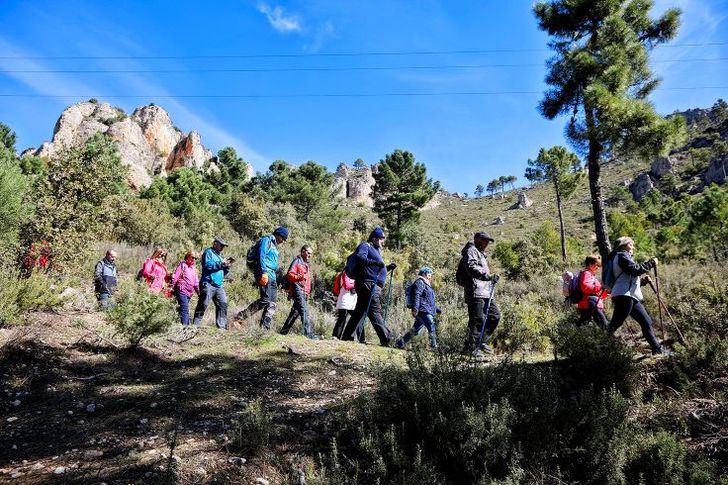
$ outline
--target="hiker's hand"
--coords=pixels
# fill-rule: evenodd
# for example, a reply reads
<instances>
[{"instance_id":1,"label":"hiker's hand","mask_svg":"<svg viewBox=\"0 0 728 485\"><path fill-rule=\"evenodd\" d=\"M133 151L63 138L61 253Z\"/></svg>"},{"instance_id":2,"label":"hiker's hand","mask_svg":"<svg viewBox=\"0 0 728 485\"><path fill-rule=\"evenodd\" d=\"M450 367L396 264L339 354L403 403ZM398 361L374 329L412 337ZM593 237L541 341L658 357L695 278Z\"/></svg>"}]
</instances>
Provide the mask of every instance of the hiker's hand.
<instances>
[{"instance_id":1,"label":"hiker's hand","mask_svg":"<svg viewBox=\"0 0 728 485\"><path fill-rule=\"evenodd\" d=\"M268 284L269 280L267 273L263 273L258 280L258 284L261 286L265 286Z\"/></svg>"},{"instance_id":2,"label":"hiker's hand","mask_svg":"<svg viewBox=\"0 0 728 485\"><path fill-rule=\"evenodd\" d=\"M397 267L397 265L393 262L386 266L386 269L391 272L392 271L394 271Z\"/></svg>"},{"instance_id":3,"label":"hiker's hand","mask_svg":"<svg viewBox=\"0 0 728 485\"><path fill-rule=\"evenodd\" d=\"M500 276L497 274L492 274L494 275L490 275L490 280L495 284L499 282Z\"/></svg>"},{"instance_id":4,"label":"hiker's hand","mask_svg":"<svg viewBox=\"0 0 728 485\"><path fill-rule=\"evenodd\" d=\"M655 257L651 257L649 261L653 267L656 267L658 264L658 259Z\"/></svg>"},{"instance_id":5,"label":"hiker's hand","mask_svg":"<svg viewBox=\"0 0 728 485\"><path fill-rule=\"evenodd\" d=\"M385 265L384 261L376 261L375 267L376 266L380 268L384 268L385 266Z\"/></svg>"},{"instance_id":6,"label":"hiker's hand","mask_svg":"<svg viewBox=\"0 0 728 485\"><path fill-rule=\"evenodd\" d=\"M417 317L418 313L418 310L414 308L411 311L411 313L413 317Z\"/></svg>"},{"instance_id":7,"label":"hiker's hand","mask_svg":"<svg viewBox=\"0 0 728 485\"><path fill-rule=\"evenodd\" d=\"M641 284L648 284L652 283L652 280L650 276L648 275L647 275L643 277L642 280Z\"/></svg>"},{"instance_id":8,"label":"hiker's hand","mask_svg":"<svg viewBox=\"0 0 728 485\"><path fill-rule=\"evenodd\" d=\"M442 313L442 310L439 308L436 309L436 314L439 315Z\"/></svg>"}]
</instances>

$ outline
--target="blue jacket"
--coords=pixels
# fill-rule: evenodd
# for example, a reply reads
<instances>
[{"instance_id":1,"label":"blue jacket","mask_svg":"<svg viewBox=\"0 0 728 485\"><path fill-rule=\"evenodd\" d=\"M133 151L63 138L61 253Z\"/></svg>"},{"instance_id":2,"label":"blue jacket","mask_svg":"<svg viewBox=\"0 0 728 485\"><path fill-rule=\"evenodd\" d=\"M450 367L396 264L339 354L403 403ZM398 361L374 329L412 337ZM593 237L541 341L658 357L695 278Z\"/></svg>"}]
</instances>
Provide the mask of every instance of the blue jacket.
<instances>
[{"instance_id":1,"label":"blue jacket","mask_svg":"<svg viewBox=\"0 0 728 485\"><path fill-rule=\"evenodd\" d=\"M372 281L376 282L383 286L387 273L383 259L380 251L372 243L364 241L357 247L355 254L357 261L357 275L355 275L355 280Z\"/></svg>"},{"instance_id":2,"label":"blue jacket","mask_svg":"<svg viewBox=\"0 0 728 485\"><path fill-rule=\"evenodd\" d=\"M260 267L257 276L260 276L264 272L268 274L269 281L276 282L276 275L279 265L279 254L276 241L273 235L262 236L259 247L259 259Z\"/></svg>"},{"instance_id":3,"label":"blue jacket","mask_svg":"<svg viewBox=\"0 0 728 485\"><path fill-rule=\"evenodd\" d=\"M435 292L429 283L423 277L418 277L413 284L414 284L413 295L414 296L413 303L413 308L417 309L418 313L426 313L434 316L439 309L436 304L435 299Z\"/></svg>"},{"instance_id":4,"label":"blue jacket","mask_svg":"<svg viewBox=\"0 0 728 485\"><path fill-rule=\"evenodd\" d=\"M201 260L202 272L201 270L200 287L205 283L209 283L216 287L222 287L223 283L224 277L228 272L229 268L223 266L225 262L220 254L212 248L207 248L203 253Z\"/></svg>"},{"instance_id":5,"label":"blue jacket","mask_svg":"<svg viewBox=\"0 0 728 485\"><path fill-rule=\"evenodd\" d=\"M104 293L111 294L114 292L117 285L117 269L114 262L108 261L105 257L102 260L98 261L95 267L94 276L95 289L96 293Z\"/></svg>"}]
</instances>

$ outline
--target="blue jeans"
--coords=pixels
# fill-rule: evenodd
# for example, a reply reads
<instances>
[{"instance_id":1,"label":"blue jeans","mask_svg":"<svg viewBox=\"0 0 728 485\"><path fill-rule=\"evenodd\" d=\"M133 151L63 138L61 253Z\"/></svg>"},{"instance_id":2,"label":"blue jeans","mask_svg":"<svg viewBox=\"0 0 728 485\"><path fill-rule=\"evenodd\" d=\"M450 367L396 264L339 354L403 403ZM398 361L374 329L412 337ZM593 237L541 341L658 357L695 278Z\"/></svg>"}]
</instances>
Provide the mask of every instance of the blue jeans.
<instances>
[{"instance_id":1,"label":"blue jeans","mask_svg":"<svg viewBox=\"0 0 728 485\"><path fill-rule=\"evenodd\" d=\"M396 343L399 348L404 347L405 344L415 336L419 334L423 327L428 330L431 349L437 348L436 331L436 324L433 315L424 312L420 312L415 319L413 327L400 338Z\"/></svg>"},{"instance_id":2,"label":"blue jeans","mask_svg":"<svg viewBox=\"0 0 728 485\"><path fill-rule=\"evenodd\" d=\"M189 306L190 296L185 295L177 291L176 293L176 298L179 306L178 311L179 311L180 321L183 326L189 325Z\"/></svg>"},{"instance_id":3,"label":"blue jeans","mask_svg":"<svg viewBox=\"0 0 728 485\"><path fill-rule=\"evenodd\" d=\"M283 326L280 331L281 334L287 334L297 319L300 317L302 321L302 326L303 334L307 337L313 337L313 331L309 319L306 296L300 286L296 285L294 289L294 294L291 298L293 303L289 314Z\"/></svg>"},{"instance_id":4,"label":"blue jeans","mask_svg":"<svg viewBox=\"0 0 728 485\"><path fill-rule=\"evenodd\" d=\"M97 294L97 298L99 305L100 309L103 311L113 308L115 306L115 302L109 293L104 292Z\"/></svg>"},{"instance_id":5,"label":"blue jeans","mask_svg":"<svg viewBox=\"0 0 728 485\"><path fill-rule=\"evenodd\" d=\"M224 287L217 287L208 282L200 284L200 292L194 315L194 325L199 326L207 308L211 301L215 303L216 315L215 320L218 328L223 329L227 329L227 310L228 302Z\"/></svg>"}]
</instances>

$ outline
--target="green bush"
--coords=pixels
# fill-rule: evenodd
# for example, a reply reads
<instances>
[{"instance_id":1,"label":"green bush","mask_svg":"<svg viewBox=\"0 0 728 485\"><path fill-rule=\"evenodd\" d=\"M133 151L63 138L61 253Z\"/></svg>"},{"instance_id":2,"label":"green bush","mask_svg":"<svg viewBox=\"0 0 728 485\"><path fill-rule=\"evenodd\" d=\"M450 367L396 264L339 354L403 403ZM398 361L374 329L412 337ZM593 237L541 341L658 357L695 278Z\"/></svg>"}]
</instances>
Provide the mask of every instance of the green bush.
<instances>
[{"instance_id":1,"label":"green bush","mask_svg":"<svg viewBox=\"0 0 728 485\"><path fill-rule=\"evenodd\" d=\"M233 444L237 450L249 455L256 455L268 447L272 433L273 420L271 415L264 409L260 400L256 400L248 404L238 419L235 428L235 433Z\"/></svg>"},{"instance_id":2,"label":"green bush","mask_svg":"<svg viewBox=\"0 0 728 485\"><path fill-rule=\"evenodd\" d=\"M143 246L163 245L169 247L175 245L184 245L186 232L182 226L182 221L173 217L163 204L156 203L152 200L142 199L130 194L111 196L105 204L104 208L107 214L106 218L109 222L114 239L134 245Z\"/></svg>"},{"instance_id":3,"label":"green bush","mask_svg":"<svg viewBox=\"0 0 728 485\"><path fill-rule=\"evenodd\" d=\"M106 319L114 327L118 334L124 337L132 347L138 346L144 338L162 333L170 327L176 319L174 307L172 300L149 292L144 284L133 282L121 284L115 296L116 305L106 313Z\"/></svg>"},{"instance_id":4,"label":"green bush","mask_svg":"<svg viewBox=\"0 0 728 485\"><path fill-rule=\"evenodd\" d=\"M23 318L28 312L39 311L51 311L60 305L62 301L54 285L54 281L45 274L34 271L26 277L21 277L7 270L0 270L0 327L23 323Z\"/></svg>"},{"instance_id":5,"label":"green bush","mask_svg":"<svg viewBox=\"0 0 728 485\"><path fill-rule=\"evenodd\" d=\"M659 382L669 386L678 391L708 396L714 393L723 393L727 391L717 377L728 374L728 339L720 338L704 340L696 338L689 346L679 348L675 356L667 361L659 375Z\"/></svg>"},{"instance_id":6,"label":"green bush","mask_svg":"<svg viewBox=\"0 0 728 485\"><path fill-rule=\"evenodd\" d=\"M628 459L625 469L625 476L628 483L638 483L648 485L677 484L684 483L686 450L685 445L680 443L672 434L662 431L652 434L639 434L632 438L628 453Z\"/></svg>"},{"instance_id":7,"label":"green bush","mask_svg":"<svg viewBox=\"0 0 728 485\"><path fill-rule=\"evenodd\" d=\"M567 323L562 323L557 329L553 336L554 353L557 359L561 359L560 366L565 379L571 381L573 386L580 389L591 388L598 391L605 390L615 387L624 395L629 396L633 395L637 387L638 369L632 358L632 350L619 340L607 334L602 330L592 325L577 327Z\"/></svg>"}]
</instances>

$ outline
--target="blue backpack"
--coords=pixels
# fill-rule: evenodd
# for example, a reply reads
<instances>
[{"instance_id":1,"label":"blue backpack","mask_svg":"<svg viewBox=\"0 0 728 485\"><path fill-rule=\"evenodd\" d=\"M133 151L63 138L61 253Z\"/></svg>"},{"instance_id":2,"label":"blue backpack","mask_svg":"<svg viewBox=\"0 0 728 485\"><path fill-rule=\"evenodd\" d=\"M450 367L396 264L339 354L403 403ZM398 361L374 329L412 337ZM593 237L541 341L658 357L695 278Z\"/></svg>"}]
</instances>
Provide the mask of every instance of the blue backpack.
<instances>
[{"instance_id":1,"label":"blue backpack","mask_svg":"<svg viewBox=\"0 0 728 485\"><path fill-rule=\"evenodd\" d=\"M567 299L570 303L575 304L579 303L582 299L584 295L580 284L583 272L581 271L572 277L568 287L569 293Z\"/></svg>"},{"instance_id":2,"label":"blue backpack","mask_svg":"<svg viewBox=\"0 0 728 485\"><path fill-rule=\"evenodd\" d=\"M606 262L603 266L602 277L602 285L611 291L616 282L616 278L614 272L614 260L616 256L616 252L609 255Z\"/></svg>"}]
</instances>

